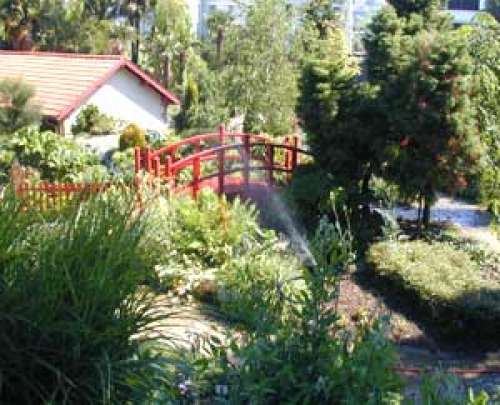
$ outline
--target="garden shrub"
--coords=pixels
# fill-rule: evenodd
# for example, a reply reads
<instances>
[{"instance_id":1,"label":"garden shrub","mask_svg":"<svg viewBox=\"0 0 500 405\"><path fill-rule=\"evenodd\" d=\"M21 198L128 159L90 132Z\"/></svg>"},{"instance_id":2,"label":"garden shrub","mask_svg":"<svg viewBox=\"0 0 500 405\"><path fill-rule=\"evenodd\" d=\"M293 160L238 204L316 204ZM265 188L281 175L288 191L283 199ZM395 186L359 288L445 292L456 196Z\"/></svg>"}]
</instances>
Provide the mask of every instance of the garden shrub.
<instances>
[{"instance_id":1,"label":"garden shrub","mask_svg":"<svg viewBox=\"0 0 500 405\"><path fill-rule=\"evenodd\" d=\"M151 314L151 295L138 288L147 274L137 250L144 231L139 217L133 214L135 196L126 194L110 191L80 205L60 212L58 216L49 220L38 214L22 211L14 199L6 197L0 205L0 344L3 348L0 352L0 402L21 404L44 403L126 403L136 396L135 390L145 390L152 373L154 359L146 357L140 350L140 342L147 327L158 316Z\"/></svg>"},{"instance_id":2,"label":"garden shrub","mask_svg":"<svg viewBox=\"0 0 500 405\"><path fill-rule=\"evenodd\" d=\"M443 243L428 243L424 241L401 242L395 241L384 241L372 245L366 254L366 260L377 276L390 280L394 289L411 294L409 300L431 320L439 335L445 338L455 339L459 336L465 339L476 338L486 343L497 340L500 329L500 283L482 276L479 266L472 260L467 252L458 250L449 244Z\"/></svg>"},{"instance_id":3,"label":"garden shrub","mask_svg":"<svg viewBox=\"0 0 500 405\"><path fill-rule=\"evenodd\" d=\"M141 245L143 254L147 256L148 266L156 269L159 285L163 287L179 286L185 292L213 302L224 302L222 308L229 317L251 323L250 311L232 312L233 296L237 287L245 290L247 277L262 281L262 287L269 286L283 274L291 275L299 272L300 266L298 262L285 254L274 233L260 228L255 208L237 199L230 203L220 198L210 190L202 190L197 200L177 196L169 199L157 198L148 205L144 217L148 231Z\"/></svg>"},{"instance_id":4,"label":"garden shrub","mask_svg":"<svg viewBox=\"0 0 500 405\"><path fill-rule=\"evenodd\" d=\"M100 165L98 156L85 150L70 139L64 138L57 134L49 131L40 131L33 127L26 127L16 132L4 143L0 157L0 167L7 172L16 157L22 166L29 167L32 172L37 172L40 179L50 181L77 181L83 179L101 180L107 177L104 166Z\"/></svg>"},{"instance_id":5,"label":"garden shrub","mask_svg":"<svg viewBox=\"0 0 500 405\"><path fill-rule=\"evenodd\" d=\"M90 104L82 109L78 115L74 124L71 129L74 135L85 133L92 135L103 135L112 133L115 127L115 123L113 119L105 114L101 113L96 105Z\"/></svg>"},{"instance_id":6,"label":"garden shrub","mask_svg":"<svg viewBox=\"0 0 500 405\"><path fill-rule=\"evenodd\" d=\"M122 151L130 148L138 146L142 147L146 146L146 134L144 130L135 124L128 124L125 128L121 134L119 141L119 147Z\"/></svg>"},{"instance_id":7,"label":"garden shrub","mask_svg":"<svg viewBox=\"0 0 500 405\"><path fill-rule=\"evenodd\" d=\"M115 178L122 178L125 180L131 180L135 175L135 152L134 148L128 148L124 150L117 150L113 152L112 157L112 168L113 174Z\"/></svg>"},{"instance_id":8,"label":"garden shrub","mask_svg":"<svg viewBox=\"0 0 500 405\"><path fill-rule=\"evenodd\" d=\"M401 400L399 379L393 369L396 360L395 351L383 335L383 328L362 319L355 330L347 331L341 326L333 305L338 293L338 278L346 269L353 258L349 242L339 228L322 221L311 246L318 265L312 271L301 276L306 286L301 290L285 290L286 283L293 282L294 278L262 286L260 278L240 278L240 285L248 286L242 296L253 297L255 310L260 318L242 342L233 342L229 351L221 356L222 372L218 382L219 386L226 387L225 400L229 403L273 404L278 403L329 403L366 404L397 403ZM271 308L275 316L270 318L265 310ZM254 288L254 294L248 294Z\"/></svg>"},{"instance_id":9,"label":"garden shrub","mask_svg":"<svg viewBox=\"0 0 500 405\"><path fill-rule=\"evenodd\" d=\"M329 206L329 201L330 191L333 187L333 181L329 175L316 165L311 164L298 167L294 172L291 182L285 191L285 198L292 208L297 214L304 225L309 228L315 228L321 214L327 210Z\"/></svg>"}]
</instances>

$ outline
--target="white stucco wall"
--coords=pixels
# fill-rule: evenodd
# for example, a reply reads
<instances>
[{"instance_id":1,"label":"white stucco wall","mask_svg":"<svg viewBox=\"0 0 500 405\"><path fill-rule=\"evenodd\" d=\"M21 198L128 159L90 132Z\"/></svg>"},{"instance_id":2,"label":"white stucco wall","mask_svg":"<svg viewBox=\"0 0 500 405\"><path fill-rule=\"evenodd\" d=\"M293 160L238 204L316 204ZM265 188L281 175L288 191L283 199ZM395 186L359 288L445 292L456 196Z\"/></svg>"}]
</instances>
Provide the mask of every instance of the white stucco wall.
<instances>
[{"instance_id":1,"label":"white stucco wall","mask_svg":"<svg viewBox=\"0 0 500 405\"><path fill-rule=\"evenodd\" d=\"M97 106L101 112L109 115L115 119L137 124L145 129L154 129L162 132L168 128L168 120L166 112L166 105L160 95L123 67L101 87L81 106L70 114L64 122L64 134L71 134L71 128L82 108L89 104L93 104Z\"/></svg>"}]
</instances>

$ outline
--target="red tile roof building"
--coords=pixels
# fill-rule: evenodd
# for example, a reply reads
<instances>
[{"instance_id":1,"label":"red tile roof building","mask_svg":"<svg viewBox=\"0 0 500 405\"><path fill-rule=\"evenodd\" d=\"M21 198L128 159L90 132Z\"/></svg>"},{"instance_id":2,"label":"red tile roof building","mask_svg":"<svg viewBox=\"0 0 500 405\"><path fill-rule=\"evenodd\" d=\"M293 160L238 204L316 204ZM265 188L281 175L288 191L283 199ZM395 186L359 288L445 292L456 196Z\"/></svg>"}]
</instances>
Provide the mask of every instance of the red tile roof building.
<instances>
[{"instance_id":1,"label":"red tile roof building","mask_svg":"<svg viewBox=\"0 0 500 405\"><path fill-rule=\"evenodd\" d=\"M170 104L179 104L179 100L172 94L166 90L156 81L127 59L118 55L95 55L60 53L36 52L0 51L0 79L19 77L34 86L36 92L34 102L40 106L43 115L60 123L70 118L71 114L88 102L96 93L119 73L128 81L135 79L144 88L148 89L165 107ZM125 95L129 100L135 96L132 89ZM120 97L116 97L115 103L120 101ZM141 106L139 97L137 104ZM114 100L109 100L111 105Z\"/></svg>"}]
</instances>

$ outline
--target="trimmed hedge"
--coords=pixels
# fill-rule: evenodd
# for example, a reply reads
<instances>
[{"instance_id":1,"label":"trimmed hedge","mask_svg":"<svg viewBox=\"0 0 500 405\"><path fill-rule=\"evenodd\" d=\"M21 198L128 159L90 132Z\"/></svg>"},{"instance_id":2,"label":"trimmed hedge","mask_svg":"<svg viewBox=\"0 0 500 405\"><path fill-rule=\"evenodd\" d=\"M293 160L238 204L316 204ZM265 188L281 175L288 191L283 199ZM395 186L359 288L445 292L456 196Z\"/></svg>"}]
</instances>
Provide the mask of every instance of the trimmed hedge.
<instances>
[{"instance_id":1,"label":"trimmed hedge","mask_svg":"<svg viewBox=\"0 0 500 405\"><path fill-rule=\"evenodd\" d=\"M500 284L482 277L480 268L466 252L461 251L446 243L429 243L422 241L401 242L385 241L372 245L367 253L367 263L382 280L389 281L388 287L404 293L413 306L435 326L437 334L446 339L479 339L484 342L489 341L499 343L500 329Z\"/></svg>"}]
</instances>

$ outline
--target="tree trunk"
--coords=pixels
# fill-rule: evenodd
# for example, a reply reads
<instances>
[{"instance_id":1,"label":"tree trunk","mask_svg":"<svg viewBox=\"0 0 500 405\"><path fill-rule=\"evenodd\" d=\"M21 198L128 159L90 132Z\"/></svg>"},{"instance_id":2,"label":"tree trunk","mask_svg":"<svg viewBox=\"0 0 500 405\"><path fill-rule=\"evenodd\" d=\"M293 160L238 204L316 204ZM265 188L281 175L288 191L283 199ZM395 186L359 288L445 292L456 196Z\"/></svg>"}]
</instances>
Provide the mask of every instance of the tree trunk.
<instances>
[{"instance_id":1,"label":"tree trunk","mask_svg":"<svg viewBox=\"0 0 500 405\"><path fill-rule=\"evenodd\" d=\"M433 193L432 188L428 186L425 191L424 198L423 218L422 220L425 228L428 228L430 224L431 214L431 208L433 197Z\"/></svg>"},{"instance_id":2,"label":"tree trunk","mask_svg":"<svg viewBox=\"0 0 500 405\"><path fill-rule=\"evenodd\" d=\"M366 218L370 215L370 202L368 198L370 190L369 189L369 182L372 176L371 164L369 163L364 172L362 181L361 192L362 216Z\"/></svg>"},{"instance_id":3,"label":"tree trunk","mask_svg":"<svg viewBox=\"0 0 500 405\"><path fill-rule=\"evenodd\" d=\"M138 64L139 62L139 58L140 36L140 15L138 15L133 17L133 21L132 24L135 29L136 35L132 42L131 57L133 63Z\"/></svg>"},{"instance_id":4,"label":"tree trunk","mask_svg":"<svg viewBox=\"0 0 500 405\"><path fill-rule=\"evenodd\" d=\"M216 44L216 52L217 64L220 65L222 56L224 37L224 28L222 27L218 27L217 33Z\"/></svg>"},{"instance_id":5,"label":"tree trunk","mask_svg":"<svg viewBox=\"0 0 500 405\"><path fill-rule=\"evenodd\" d=\"M170 55L166 55L165 57L164 66L164 85L166 89L170 88L172 82L172 78L171 59Z\"/></svg>"}]
</instances>

